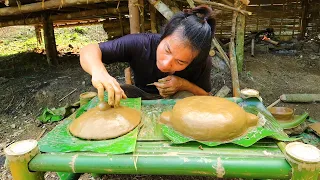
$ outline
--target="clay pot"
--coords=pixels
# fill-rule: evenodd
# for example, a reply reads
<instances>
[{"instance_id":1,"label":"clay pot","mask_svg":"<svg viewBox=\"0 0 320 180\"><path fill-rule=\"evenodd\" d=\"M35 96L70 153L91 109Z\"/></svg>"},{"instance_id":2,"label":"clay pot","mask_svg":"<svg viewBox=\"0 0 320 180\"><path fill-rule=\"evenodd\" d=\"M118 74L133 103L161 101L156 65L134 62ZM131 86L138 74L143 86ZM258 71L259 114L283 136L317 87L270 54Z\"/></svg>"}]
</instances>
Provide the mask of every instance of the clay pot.
<instances>
[{"instance_id":1,"label":"clay pot","mask_svg":"<svg viewBox=\"0 0 320 180\"><path fill-rule=\"evenodd\" d=\"M230 141L245 134L248 130L249 127L256 126L258 122L258 118L257 116L246 112L237 104L223 98L208 96L191 96L178 101L173 108L172 111L168 111L161 114L160 122L172 127L174 129L182 134L195 140L215 142L223 142Z\"/></svg>"},{"instance_id":2,"label":"clay pot","mask_svg":"<svg viewBox=\"0 0 320 180\"><path fill-rule=\"evenodd\" d=\"M288 121L293 119L293 115L294 113L293 109L286 107L272 107L268 109L270 113L274 116L275 119L283 121Z\"/></svg>"}]
</instances>

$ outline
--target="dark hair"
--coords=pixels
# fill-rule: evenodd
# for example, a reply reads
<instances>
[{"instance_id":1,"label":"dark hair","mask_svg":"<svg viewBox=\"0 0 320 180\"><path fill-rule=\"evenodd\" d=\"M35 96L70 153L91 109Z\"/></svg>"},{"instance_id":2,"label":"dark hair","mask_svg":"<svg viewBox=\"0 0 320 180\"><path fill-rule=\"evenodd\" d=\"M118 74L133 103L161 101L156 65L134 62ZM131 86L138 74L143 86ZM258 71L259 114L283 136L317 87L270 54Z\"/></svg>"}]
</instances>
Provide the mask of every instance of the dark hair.
<instances>
[{"instance_id":1,"label":"dark hair","mask_svg":"<svg viewBox=\"0 0 320 180\"><path fill-rule=\"evenodd\" d=\"M181 30L181 37L189 42L193 50L199 51L198 56L193 60L192 64L197 64L206 59L209 53L211 45L211 42L215 32L215 21L212 9L207 6L200 6L190 9L186 9L179 13L175 14L165 27L161 37L161 40L168 36L172 34L177 30Z\"/></svg>"}]
</instances>

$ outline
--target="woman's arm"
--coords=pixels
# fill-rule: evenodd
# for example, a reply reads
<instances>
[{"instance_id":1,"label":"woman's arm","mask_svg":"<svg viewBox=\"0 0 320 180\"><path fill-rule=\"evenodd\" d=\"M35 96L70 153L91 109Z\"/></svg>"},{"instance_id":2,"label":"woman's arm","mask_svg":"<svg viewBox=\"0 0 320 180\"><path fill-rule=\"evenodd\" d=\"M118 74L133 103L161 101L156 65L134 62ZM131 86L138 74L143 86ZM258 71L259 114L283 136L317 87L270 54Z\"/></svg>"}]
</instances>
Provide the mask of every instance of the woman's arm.
<instances>
[{"instance_id":1,"label":"woman's arm","mask_svg":"<svg viewBox=\"0 0 320 180\"><path fill-rule=\"evenodd\" d=\"M205 90L198 86L192 83L187 80L184 79L183 83L180 89L186 91L188 91L194 94L195 95L209 95L209 92L206 92Z\"/></svg>"},{"instance_id":2,"label":"woman's arm","mask_svg":"<svg viewBox=\"0 0 320 180\"><path fill-rule=\"evenodd\" d=\"M126 96L120 86L116 79L109 75L109 74L104 66L102 62L102 53L100 49L98 44L90 44L81 49L80 54L80 63L83 69L92 76L92 83L95 88L98 88L102 84L105 90L106 89L108 93L108 101L109 105L115 106L119 106L120 100L122 98L126 98Z\"/></svg>"}]
</instances>

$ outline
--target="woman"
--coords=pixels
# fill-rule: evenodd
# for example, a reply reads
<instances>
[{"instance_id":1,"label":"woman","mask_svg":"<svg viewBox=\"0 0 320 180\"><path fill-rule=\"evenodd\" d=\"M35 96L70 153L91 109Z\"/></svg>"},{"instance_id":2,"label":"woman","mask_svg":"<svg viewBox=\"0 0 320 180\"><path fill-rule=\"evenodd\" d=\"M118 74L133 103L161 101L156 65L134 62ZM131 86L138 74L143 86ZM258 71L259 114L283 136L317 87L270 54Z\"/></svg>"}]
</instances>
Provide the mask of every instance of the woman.
<instances>
[{"instance_id":1,"label":"woman","mask_svg":"<svg viewBox=\"0 0 320 180\"><path fill-rule=\"evenodd\" d=\"M108 93L108 104L114 106L118 106L121 98L134 97L142 97L142 99L153 99L171 97L171 98L180 97L183 91L185 96L189 96L185 94L200 95L207 95L211 88L210 77L211 65L211 61L208 56L211 45L211 41L215 30L215 20L213 17L211 8L204 6L200 6L195 8L184 11L175 15L168 23L165 27L163 35L157 34L149 34L147 33L126 35L118 39L97 44L91 44L81 49L80 56L80 62L83 69L87 72L92 75L92 85L97 88L101 83ZM134 74L134 78L135 86L131 85L119 85L115 78L111 77L102 63L110 64L114 62L128 62Z\"/></svg>"}]
</instances>

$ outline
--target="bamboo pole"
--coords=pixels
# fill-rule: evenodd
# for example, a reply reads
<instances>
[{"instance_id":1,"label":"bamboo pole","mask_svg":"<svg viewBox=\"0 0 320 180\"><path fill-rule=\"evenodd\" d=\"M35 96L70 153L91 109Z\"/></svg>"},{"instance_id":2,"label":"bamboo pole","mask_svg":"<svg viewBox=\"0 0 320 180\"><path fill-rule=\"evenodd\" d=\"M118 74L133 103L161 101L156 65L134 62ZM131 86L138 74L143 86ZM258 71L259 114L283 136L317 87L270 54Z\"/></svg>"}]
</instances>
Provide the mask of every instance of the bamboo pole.
<instances>
[{"instance_id":1,"label":"bamboo pole","mask_svg":"<svg viewBox=\"0 0 320 180\"><path fill-rule=\"evenodd\" d=\"M251 12L244 10L243 10L233 7L219 3L208 1L199 0L195 0L193 1L200 4L204 4L211 5L217 8L218 9L226 10L230 10L235 11L241 13L245 15L252 15L252 12Z\"/></svg>"},{"instance_id":2,"label":"bamboo pole","mask_svg":"<svg viewBox=\"0 0 320 180\"><path fill-rule=\"evenodd\" d=\"M245 25L245 16L242 14L238 14L237 18L236 27L236 50L237 68L239 72L242 72L243 67L244 55L244 43Z\"/></svg>"},{"instance_id":3,"label":"bamboo pole","mask_svg":"<svg viewBox=\"0 0 320 180\"><path fill-rule=\"evenodd\" d=\"M145 31L144 20L145 22L144 7L144 0L139 0L139 6L140 22L139 27L140 25L140 32L144 33Z\"/></svg>"},{"instance_id":4,"label":"bamboo pole","mask_svg":"<svg viewBox=\"0 0 320 180\"><path fill-rule=\"evenodd\" d=\"M140 18L139 11L138 7L139 5L139 0L129 0L128 2L129 14L130 28L130 32L131 34L140 33L140 27L139 16Z\"/></svg>"},{"instance_id":5,"label":"bamboo pole","mask_svg":"<svg viewBox=\"0 0 320 180\"><path fill-rule=\"evenodd\" d=\"M44 37L45 47L46 51L47 61L49 65L56 65L58 64L57 57L57 53L56 44L55 40L53 23L52 21L47 14L45 14L43 20L43 25Z\"/></svg>"},{"instance_id":6,"label":"bamboo pole","mask_svg":"<svg viewBox=\"0 0 320 180\"><path fill-rule=\"evenodd\" d=\"M149 4L150 19L151 21L151 32L153 33L157 33L157 29L156 18L156 10L152 4Z\"/></svg>"},{"instance_id":7,"label":"bamboo pole","mask_svg":"<svg viewBox=\"0 0 320 180\"><path fill-rule=\"evenodd\" d=\"M119 9L115 8L97 9L93 10L83 11L71 13L67 13L59 15L50 16L49 18L53 21L63 20L67 20L78 19L82 17L103 17L106 15L110 14L114 15L118 15L119 11L122 13L126 13L128 12L128 8L126 7L119 7ZM0 23L0 27L10 26L21 25L31 25L38 24L42 23L42 18L40 17L34 17L36 18L31 18L16 20L1 22ZM1 10L3 8L0 8L0 12Z\"/></svg>"},{"instance_id":8,"label":"bamboo pole","mask_svg":"<svg viewBox=\"0 0 320 180\"><path fill-rule=\"evenodd\" d=\"M233 12L232 25L231 34L229 47L230 65L231 69L231 73L233 89L233 96L236 97L240 97L240 90L238 74L237 67L235 51L235 45L234 41L236 28L236 22L238 14L239 13L235 11ZM238 3L236 2L240 0L235 0L235 6L236 8Z\"/></svg>"},{"instance_id":9,"label":"bamboo pole","mask_svg":"<svg viewBox=\"0 0 320 180\"><path fill-rule=\"evenodd\" d=\"M174 14L170 8L160 0L148 0L148 2L154 6L167 20L171 19Z\"/></svg>"},{"instance_id":10,"label":"bamboo pole","mask_svg":"<svg viewBox=\"0 0 320 180\"><path fill-rule=\"evenodd\" d=\"M12 7L0 8L0 16L4 16L17 15L27 13L35 12L52 9L58 9L73 6L85 4L91 4L103 2L111 2L114 0L62 0L64 1L58 0L50 0L48 1L40 2L22 5L19 7Z\"/></svg>"},{"instance_id":11,"label":"bamboo pole","mask_svg":"<svg viewBox=\"0 0 320 180\"><path fill-rule=\"evenodd\" d=\"M18 180L44 180L44 173L42 172L30 172L28 166L29 162L38 154L40 154L40 152L36 140L25 140L23 141L19 141L15 143L12 144L4 150L6 156L13 179Z\"/></svg>"}]
</instances>

